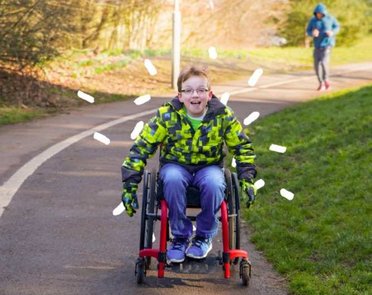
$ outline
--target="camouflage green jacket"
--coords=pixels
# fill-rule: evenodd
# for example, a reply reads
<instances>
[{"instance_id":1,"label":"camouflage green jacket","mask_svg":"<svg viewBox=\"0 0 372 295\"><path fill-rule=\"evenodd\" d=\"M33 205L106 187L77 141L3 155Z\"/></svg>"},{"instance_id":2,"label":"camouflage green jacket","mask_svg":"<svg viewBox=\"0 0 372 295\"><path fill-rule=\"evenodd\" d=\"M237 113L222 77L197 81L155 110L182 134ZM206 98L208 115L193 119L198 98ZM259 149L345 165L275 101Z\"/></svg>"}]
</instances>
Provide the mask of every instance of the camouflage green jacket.
<instances>
[{"instance_id":1,"label":"camouflage green jacket","mask_svg":"<svg viewBox=\"0 0 372 295\"><path fill-rule=\"evenodd\" d=\"M131 147L129 155L125 159L122 166L122 181L126 183L140 183L142 175L147 159L155 153L159 145L160 147L160 165L167 163L176 163L181 165L192 172L208 165L218 165L223 166L223 159L225 155L223 148L225 142L230 153L235 157L237 165L237 170L239 179L245 179L251 182L256 174L254 163L255 156L250 139L245 134L241 125L234 115L232 110L221 103L217 97L213 96L209 102L207 112L202 122L196 131L193 129L182 103L175 97L172 101L167 103L158 109L157 113L146 125Z\"/></svg>"}]
</instances>

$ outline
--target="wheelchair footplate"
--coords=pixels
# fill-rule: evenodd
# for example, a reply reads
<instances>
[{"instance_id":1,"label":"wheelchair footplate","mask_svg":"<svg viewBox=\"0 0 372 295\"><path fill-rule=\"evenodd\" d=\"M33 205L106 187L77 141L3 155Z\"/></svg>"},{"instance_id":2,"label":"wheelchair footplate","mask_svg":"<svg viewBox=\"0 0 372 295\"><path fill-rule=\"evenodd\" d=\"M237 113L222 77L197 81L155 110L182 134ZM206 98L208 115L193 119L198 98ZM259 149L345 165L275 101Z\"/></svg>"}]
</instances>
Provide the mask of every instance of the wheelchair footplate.
<instances>
[{"instance_id":1,"label":"wheelchair footplate","mask_svg":"<svg viewBox=\"0 0 372 295\"><path fill-rule=\"evenodd\" d=\"M205 274L217 272L221 272L220 257L215 255L211 254L205 258L201 259L194 259L186 257L182 263L167 263L167 269L172 271L176 273L195 274Z\"/></svg>"}]
</instances>

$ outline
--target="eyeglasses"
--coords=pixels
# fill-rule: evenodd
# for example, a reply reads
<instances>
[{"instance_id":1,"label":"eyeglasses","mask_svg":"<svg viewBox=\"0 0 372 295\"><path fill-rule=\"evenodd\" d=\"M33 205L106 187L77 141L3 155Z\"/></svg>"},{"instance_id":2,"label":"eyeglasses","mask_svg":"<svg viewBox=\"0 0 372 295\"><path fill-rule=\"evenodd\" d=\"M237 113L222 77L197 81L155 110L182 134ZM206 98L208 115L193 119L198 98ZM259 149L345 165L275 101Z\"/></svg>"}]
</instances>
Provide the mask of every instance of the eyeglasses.
<instances>
[{"instance_id":1,"label":"eyeglasses","mask_svg":"<svg viewBox=\"0 0 372 295\"><path fill-rule=\"evenodd\" d=\"M199 88L201 89L195 89L197 90L191 89L185 89L181 90L181 92L188 96L194 95L193 94L195 90L198 96L202 96L206 94L209 90L204 88Z\"/></svg>"}]
</instances>

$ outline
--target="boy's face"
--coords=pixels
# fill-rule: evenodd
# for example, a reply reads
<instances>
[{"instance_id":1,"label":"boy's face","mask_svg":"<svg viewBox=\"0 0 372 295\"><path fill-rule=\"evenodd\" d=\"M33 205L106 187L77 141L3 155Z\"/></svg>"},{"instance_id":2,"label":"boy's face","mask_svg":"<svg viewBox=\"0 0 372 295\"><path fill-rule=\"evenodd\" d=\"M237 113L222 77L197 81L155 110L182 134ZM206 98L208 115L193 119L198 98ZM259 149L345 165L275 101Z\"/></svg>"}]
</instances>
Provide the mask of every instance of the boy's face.
<instances>
[{"instance_id":1,"label":"boy's face","mask_svg":"<svg viewBox=\"0 0 372 295\"><path fill-rule=\"evenodd\" d=\"M188 79L182 83L182 90L178 95L180 102L184 103L184 105L188 112L191 116L198 117L203 115L206 108L208 102L212 97L212 92L208 88L208 82L206 78L197 76L193 76Z\"/></svg>"}]
</instances>

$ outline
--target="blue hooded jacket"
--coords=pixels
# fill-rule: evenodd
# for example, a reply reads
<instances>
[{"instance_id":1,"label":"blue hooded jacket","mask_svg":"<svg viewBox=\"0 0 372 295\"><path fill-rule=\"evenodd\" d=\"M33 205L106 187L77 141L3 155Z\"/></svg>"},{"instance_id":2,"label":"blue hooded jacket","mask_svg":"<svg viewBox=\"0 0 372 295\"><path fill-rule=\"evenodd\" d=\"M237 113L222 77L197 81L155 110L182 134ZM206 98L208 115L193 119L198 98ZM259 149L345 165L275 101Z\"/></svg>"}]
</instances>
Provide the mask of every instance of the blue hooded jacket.
<instances>
[{"instance_id":1,"label":"blue hooded jacket","mask_svg":"<svg viewBox=\"0 0 372 295\"><path fill-rule=\"evenodd\" d=\"M310 20L307 26L306 32L310 37L314 29L319 29L319 36L313 38L314 46L316 48L320 48L333 47L335 44L335 36L338 32L340 27L338 21L334 17L329 14L325 5L321 3L315 7L314 12L314 16ZM322 13L324 16L320 19L316 18L316 13ZM328 31L333 31L333 35L330 37L325 33Z\"/></svg>"}]
</instances>

